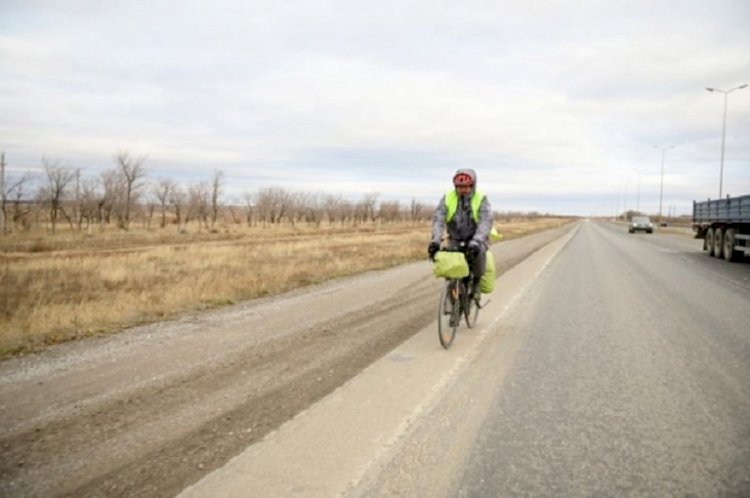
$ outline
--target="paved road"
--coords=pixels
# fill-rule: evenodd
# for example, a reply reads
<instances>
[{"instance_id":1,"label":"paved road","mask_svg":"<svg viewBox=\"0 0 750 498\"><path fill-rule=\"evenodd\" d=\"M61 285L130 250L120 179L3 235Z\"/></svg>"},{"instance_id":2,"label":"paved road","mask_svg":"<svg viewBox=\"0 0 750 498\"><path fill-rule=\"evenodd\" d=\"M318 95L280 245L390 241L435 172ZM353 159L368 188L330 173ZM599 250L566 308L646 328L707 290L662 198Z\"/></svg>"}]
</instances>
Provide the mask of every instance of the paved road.
<instances>
[{"instance_id":1,"label":"paved road","mask_svg":"<svg viewBox=\"0 0 750 498\"><path fill-rule=\"evenodd\" d=\"M469 496L750 496L750 263L730 264L701 254L699 241L670 236L630 235L610 225L587 223L559 254L508 322L526 336L502 385L497 388L490 410L465 462L465 471L450 494Z\"/></svg>"},{"instance_id":2,"label":"paved road","mask_svg":"<svg viewBox=\"0 0 750 498\"><path fill-rule=\"evenodd\" d=\"M67 343L41 353L0 361L0 496L171 496L215 469L331 393L434 320L434 303L442 283L432 277L428 260L314 286L272 298L254 300L223 309L186 315L178 320L139 327L114 335ZM567 226L495 245L500 275L571 228Z\"/></svg>"},{"instance_id":3,"label":"paved road","mask_svg":"<svg viewBox=\"0 0 750 498\"><path fill-rule=\"evenodd\" d=\"M592 222L500 244L494 249L502 268L497 288L474 330L461 329L452 349L445 351L436 342L433 305L441 283L429 277L429 264L422 262L308 289L285 296L97 340L65 345L42 354L0 363L0 496L170 496L186 487L185 496L624 496L750 496L750 263L728 264L700 253L701 242L685 237L625 233L622 228Z\"/></svg>"},{"instance_id":4,"label":"paved road","mask_svg":"<svg viewBox=\"0 0 750 498\"><path fill-rule=\"evenodd\" d=\"M630 235L614 225L585 223L503 275L490 305L482 312L477 330L461 330L451 351L439 351L433 323L329 397L184 493L185 498L205 496L231 497L249 494L368 497L393 496L619 496L749 496L750 490L750 332L747 323L750 304L750 264L731 265L700 253L701 242L685 237L661 235Z\"/></svg>"}]
</instances>

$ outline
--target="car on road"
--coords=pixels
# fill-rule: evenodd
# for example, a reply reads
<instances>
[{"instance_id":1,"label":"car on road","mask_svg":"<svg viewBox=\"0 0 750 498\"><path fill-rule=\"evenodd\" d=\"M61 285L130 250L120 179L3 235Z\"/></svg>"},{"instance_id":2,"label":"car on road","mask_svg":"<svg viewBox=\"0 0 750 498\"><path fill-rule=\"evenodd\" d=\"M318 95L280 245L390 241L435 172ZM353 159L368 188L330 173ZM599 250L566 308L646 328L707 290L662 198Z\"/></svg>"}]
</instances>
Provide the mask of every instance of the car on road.
<instances>
[{"instance_id":1,"label":"car on road","mask_svg":"<svg viewBox=\"0 0 750 498\"><path fill-rule=\"evenodd\" d=\"M631 220L628 227L628 233L634 233L638 231L644 231L647 233L653 233L653 225L650 220L649 216L634 216Z\"/></svg>"}]
</instances>

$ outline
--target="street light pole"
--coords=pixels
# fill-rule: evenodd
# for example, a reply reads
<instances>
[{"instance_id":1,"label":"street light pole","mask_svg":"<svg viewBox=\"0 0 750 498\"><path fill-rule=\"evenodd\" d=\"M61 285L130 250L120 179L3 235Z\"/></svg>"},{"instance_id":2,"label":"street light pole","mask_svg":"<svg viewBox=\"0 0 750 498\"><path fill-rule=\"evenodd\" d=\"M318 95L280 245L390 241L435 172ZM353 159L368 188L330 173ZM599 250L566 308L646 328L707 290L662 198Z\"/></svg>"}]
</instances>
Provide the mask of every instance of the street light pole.
<instances>
[{"instance_id":1,"label":"street light pole","mask_svg":"<svg viewBox=\"0 0 750 498\"><path fill-rule=\"evenodd\" d=\"M659 223L661 226L662 216L662 211L663 189L664 166L665 156L665 151L676 147L673 145L669 145L671 146L666 146L662 147L658 146L653 147L662 151L661 166L661 181L660 192L659 213Z\"/></svg>"},{"instance_id":2,"label":"street light pole","mask_svg":"<svg viewBox=\"0 0 750 498\"><path fill-rule=\"evenodd\" d=\"M725 138L726 126L727 108L728 94L736 90L746 88L749 84L744 84L726 91L714 88L708 87L705 89L710 92L718 92L724 94L724 112L723 116L722 139L720 171L720 179L719 198L721 198L723 193L723 173L725 149Z\"/></svg>"}]
</instances>

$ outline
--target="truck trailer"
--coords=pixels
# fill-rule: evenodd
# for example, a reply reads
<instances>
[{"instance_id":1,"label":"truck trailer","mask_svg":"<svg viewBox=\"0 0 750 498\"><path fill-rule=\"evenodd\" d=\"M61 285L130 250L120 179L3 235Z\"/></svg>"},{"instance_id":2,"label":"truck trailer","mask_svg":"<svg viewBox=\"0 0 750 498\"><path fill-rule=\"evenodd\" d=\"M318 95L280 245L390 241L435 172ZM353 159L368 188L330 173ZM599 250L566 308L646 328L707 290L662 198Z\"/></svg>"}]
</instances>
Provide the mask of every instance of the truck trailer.
<instances>
[{"instance_id":1,"label":"truck trailer","mask_svg":"<svg viewBox=\"0 0 750 498\"><path fill-rule=\"evenodd\" d=\"M722 257L728 261L737 261L750 253L750 194L737 197L727 197L723 199L700 201L693 201L693 208L692 227L695 233L695 237L704 239L703 250L708 252L709 256Z\"/></svg>"}]
</instances>

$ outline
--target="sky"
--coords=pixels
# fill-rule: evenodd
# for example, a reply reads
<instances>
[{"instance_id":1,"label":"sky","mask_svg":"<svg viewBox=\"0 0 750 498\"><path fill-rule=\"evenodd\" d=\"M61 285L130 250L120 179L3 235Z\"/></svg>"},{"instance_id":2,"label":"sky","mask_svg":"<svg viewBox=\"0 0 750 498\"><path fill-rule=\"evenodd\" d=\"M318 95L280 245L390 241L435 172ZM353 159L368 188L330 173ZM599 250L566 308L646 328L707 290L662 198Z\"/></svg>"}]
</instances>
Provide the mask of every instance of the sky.
<instances>
[{"instance_id":1,"label":"sky","mask_svg":"<svg viewBox=\"0 0 750 498\"><path fill-rule=\"evenodd\" d=\"M457 168L475 168L479 185L496 211L533 211L586 216L605 216L635 208L648 213L690 214L693 201L718 197L721 177L723 195L750 194L750 87L728 93L723 178L720 169L725 95L705 88L729 90L750 82L750 4L747 0L619 1L549 0L545 1L299 0L148 0L0 0L0 150L5 152L8 176L41 171L42 157L94 176L114 167L118 151L145 157L149 179L170 178L185 185L209 179L217 168L224 173L224 197L228 202L265 187L357 198L375 192L379 199L437 203Z\"/></svg>"}]
</instances>

